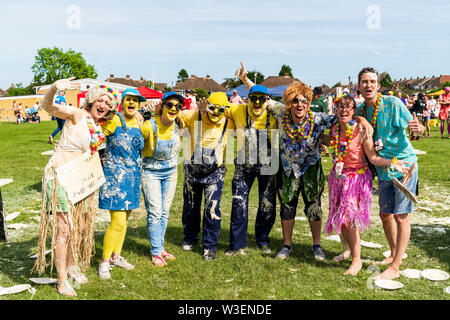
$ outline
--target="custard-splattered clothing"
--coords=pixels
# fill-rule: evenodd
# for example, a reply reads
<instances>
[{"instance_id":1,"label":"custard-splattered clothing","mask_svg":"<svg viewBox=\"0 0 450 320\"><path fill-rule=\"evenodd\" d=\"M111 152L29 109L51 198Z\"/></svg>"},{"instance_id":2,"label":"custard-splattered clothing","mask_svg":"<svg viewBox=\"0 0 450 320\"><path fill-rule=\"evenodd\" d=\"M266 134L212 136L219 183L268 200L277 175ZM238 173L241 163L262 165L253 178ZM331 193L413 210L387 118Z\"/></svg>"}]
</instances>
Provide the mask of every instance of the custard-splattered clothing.
<instances>
[{"instance_id":1,"label":"custard-splattered clothing","mask_svg":"<svg viewBox=\"0 0 450 320\"><path fill-rule=\"evenodd\" d=\"M409 163L407 167L417 162L417 157L414 152L414 148L408 138L405 129L408 129L408 122L414 119L406 107L398 97L388 96L383 96L380 105L377 117L377 123L374 134L374 141L382 140L383 148L377 152L380 156L386 159L392 159L396 157ZM388 174L387 168L376 166L378 177L379 180L390 181L391 179ZM370 124L374 108L371 107L367 107L366 118ZM401 173L396 171L391 174L398 179L402 177ZM357 115L361 115L362 104L357 109Z\"/></svg>"},{"instance_id":2,"label":"custard-splattered clothing","mask_svg":"<svg viewBox=\"0 0 450 320\"><path fill-rule=\"evenodd\" d=\"M141 187L142 152L144 144L144 140L137 120L133 118L129 121L125 122L122 114L117 114L112 120L104 125L103 132L106 136L106 162L103 169L106 181L100 188L99 193L99 208L111 210L130 210L139 208L140 191Z\"/></svg>"}]
</instances>

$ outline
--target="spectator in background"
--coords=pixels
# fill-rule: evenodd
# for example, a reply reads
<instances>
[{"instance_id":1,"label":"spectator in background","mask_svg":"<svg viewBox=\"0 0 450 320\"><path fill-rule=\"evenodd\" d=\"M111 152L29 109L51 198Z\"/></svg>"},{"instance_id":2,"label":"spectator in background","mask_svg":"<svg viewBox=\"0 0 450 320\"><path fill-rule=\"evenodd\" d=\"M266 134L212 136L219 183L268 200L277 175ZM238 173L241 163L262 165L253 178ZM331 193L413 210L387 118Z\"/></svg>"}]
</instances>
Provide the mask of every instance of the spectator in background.
<instances>
[{"instance_id":1,"label":"spectator in background","mask_svg":"<svg viewBox=\"0 0 450 320\"><path fill-rule=\"evenodd\" d=\"M37 100L33 107L34 110L36 110L36 112L40 110L40 106L38 101Z\"/></svg>"},{"instance_id":2,"label":"spectator in background","mask_svg":"<svg viewBox=\"0 0 450 320\"><path fill-rule=\"evenodd\" d=\"M230 103L237 104L244 104L244 103L241 97L238 95L237 90L233 90L233 95L230 99Z\"/></svg>"},{"instance_id":3,"label":"spectator in background","mask_svg":"<svg viewBox=\"0 0 450 320\"><path fill-rule=\"evenodd\" d=\"M445 87L444 92L445 93L441 95L439 99L440 107L439 118L441 121L440 132L441 130L441 138L443 138L444 129L445 125L445 122L447 122L447 130L448 134L447 138L450 138L449 114L450 108L450 87Z\"/></svg>"},{"instance_id":4,"label":"spectator in background","mask_svg":"<svg viewBox=\"0 0 450 320\"><path fill-rule=\"evenodd\" d=\"M413 93L410 98L408 96L406 105L408 109L408 111L409 109L412 114L411 108L412 110L415 101L417 97L415 93Z\"/></svg>"},{"instance_id":5,"label":"spectator in background","mask_svg":"<svg viewBox=\"0 0 450 320\"><path fill-rule=\"evenodd\" d=\"M411 114L416 114L416 116L423 117L423 111L424 111L426 107L426 103L424 93L420 92L417 97L411 109L410 110ZM419 140L420 138L419 134L413 131L410 131L411 137L410 135L410 140Z\"/></svg>"},{"instance_id":6,"label":"spectator in background","mask_svg":"<svg viewBox=\"0 0 450 320\"><path fill-rule=\"evenodd\" d=\"M322 95L322 88L316 86L313 90L313 100L311 101L310 110L313 112L320 112L327 113L328 111L328 104L325 97L323 96Z\"/></svg>"},{"instance_id":7,"label":"spectator in background","mask_svg":"<svg viewBox=\"0 0 450 320\"><path fill-rule=\"evenodd\" d=\"M357 91L357 94L355 98L354 99L357 105L358 106L363 103L364 103L364 99L361 95L361 93L358 89Z\"/></svg>"},{"instance_id":8,"label":"spectator in background","mask_svg":"<svg viewBox=\"0 0 450 320\"><path fill-rule=\"evenodd\" d=\"M400 91L397 92L397 97L403 102L406 107L407 104L407 100L404 98L403 97L402 92Z\"/></svg>"},{"instance_id":9,"label":"spectator in background","mask_svg":"<svg viewBox=\"0 0 450 320\"><path fill-rule=\"evenodd\" d=\"M198 107L195 95L195 92L191 90L186 90L186 92L184 98L183 106L183 110L197 110Z\"/></svg>"},{"instance_id":10,"label":"spectator in background","mask_svg":"<svg viewBox=\"0 0 450 320\"><path fill-rule=\"evenodd\" d=\"M430 118L432 119L436 119L439 113L439 109L438 104L434 96L429 96L428 102L430 106Z\"/></svg>"},{"instance_id":11,"label":"spectator in background","mask_svg":"<svg viewBox=\"0 0 450 320\"><path fill-rule=\"evenodd\" d=\"M59 118L56 116L55 115L57 122L57 127L49 137L49 144L53 144L53 140L58 133L62 130L66 120L64 119ZM66 105L66 101L64 95L66 94L63 92L59 92L54 102L59 105Z\"/></svg>"},{"instance_id":12,"label":"spectator in background","mask_svg":"<svg viewBox=\"0 0 450 320\"><path fill-rule=\"evenodd\" d=\"M430 121L431 117L431 113L430 108L431 110L431 105L429 102L429 96L426 96L425 99L425 103L426 103L422 112L422 123L425 127L428 133L428 138L432 137L431 136ZM424 131L423 136L424 137L426 137Z\"/></svg>"}]
</instances>

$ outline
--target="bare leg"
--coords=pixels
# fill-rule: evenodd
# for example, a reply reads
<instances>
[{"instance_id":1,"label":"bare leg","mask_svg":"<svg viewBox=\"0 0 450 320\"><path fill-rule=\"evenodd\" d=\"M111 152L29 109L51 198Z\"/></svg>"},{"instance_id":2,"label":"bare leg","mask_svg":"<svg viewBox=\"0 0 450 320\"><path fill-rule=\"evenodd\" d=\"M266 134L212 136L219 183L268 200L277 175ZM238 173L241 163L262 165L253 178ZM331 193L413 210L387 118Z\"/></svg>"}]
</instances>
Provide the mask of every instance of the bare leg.
<instances>
[{"instance_id":1,"label":"bare leg","mask_svg":"<svg viewBox=\"0 0 450 320\"><path fill-rule=\"evenodd\" d=\"M389 267L384 272L380 274L380 279L388 279L390 280L399 277L399 267L402 262L402 258L405 252L409 242L411 231L410 223L409 218L409 214L396 214L394 217L397 227L398 232L396 242L397 245L395 255L393 256L393 260Z\"/></svg>"},{"instance_id":2,"label":"bare leg","mask_svg":"<svg viewBox=\"0 0 450 320\"><path fill-rule=\"evenodd\" d=\"M322 224L322 220L318 221L309 221L309 223L312 235L313 241L313 245L320 245L320 241Z\"/></svg>"},{"instance_id":3,"label":"bare leg","mask_svg":"<svg viewBox=\"0 0 450 320\"><path fill-rule=\"evenodd\" d=\"M392 262L396 251L397 231L397 225L394 218L394 215L389 213L385 214L381 213L380 216L381 220L382 220L384 232L390 247L391 255L382 261L381 264L388 264Z\"/></svg>"},{"instance_id":4,"label":"bare leg","mask_svg":"<svg viewBox=\"0 0 450 320\"><path fill-rule=\"evenodd\" d=\"M362 267L362 263L360 257L361 246L360 245L360 237L359 233L357 229L354 225L352 226L347 226L343 225L342 234L349 246L351 251L352 257L352 263L349 268L344 274L348 275L347 274L355 276L359 272Z\"/></svg>"},{"instance_id":5,"label":"bare leg","mask_svg":"<svg viewBox=\"0 0 450 320\"><path fill-rule=\"evenodd\" d=\"M292 236L295 220L296 219L285 220L281 219L281 223L283 235L283 245L291 246L292 244L291 239L292 241Z\"/></svg>"},{"instance_id":6,"label":"bare leg","mask_svg":"<svg viewBox=\"0 0 450 320\"><path fill-rule=\"evenodd\" d=\"M346 260L350 255L351 253L350 248L347 242L343 236L342 234L339 234L341 241L342 247L343 245L343 250L344 250L340 255L333 257L333 261L339 262L342 261Z\"/></svg>"},{"instance_id":7,"label":"bare leg","mask_svg":"<svg viewBox=\"0 0 450 320\"><path fill-rule=\"evenodd\" d=\"M55 256L55 264L57 271L58 288L58 292L59 292L67 296L76 296L75 290L68 290L65 283L67 279L67 266L69 247L69 241L70 231L66 213L58 212L57 211L56 216L57 229L56 242L54 246Z\"/></svg>"}]
</instances>

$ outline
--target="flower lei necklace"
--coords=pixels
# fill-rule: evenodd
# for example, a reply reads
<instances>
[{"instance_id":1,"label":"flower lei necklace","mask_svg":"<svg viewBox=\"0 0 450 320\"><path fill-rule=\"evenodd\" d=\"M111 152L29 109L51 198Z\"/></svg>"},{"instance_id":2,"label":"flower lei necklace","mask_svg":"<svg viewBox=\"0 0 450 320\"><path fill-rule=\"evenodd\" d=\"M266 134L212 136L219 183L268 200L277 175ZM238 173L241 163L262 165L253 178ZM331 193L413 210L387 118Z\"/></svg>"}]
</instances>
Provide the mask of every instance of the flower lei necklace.
<instances>
[{"instance_id":1,"label":"flower lei necklace","mask_svg":"<svg viewBox=\"0 0 450 320\"><path fill-rule=\"evenodd\" d=\"M282 118L282 125L285 132L288 137L296 143L300 142L303 139L308 140L311 136L313 131L314 119L313 112L310 110L308 110L307 118L295 131L292 125L292 122L287 111ZM307 130L309 130L306 136L305 135ZM309 128L307 127L309 123Z\"/></svg>"},{"instance_id":2,"label":"flower lei necklace","mask_svg":"<svg viewBox=\"0 0 450 320\"><path fill-rule=\"evenodd\" d=\"M373 114L372 115L371 124L374 129L376 129L377 121L377 117L379 109L381 103L382 95L381 93L378 93L376 102L374 108ZM362 117L366 118L366 113L367 105L365 102L362 107L361 112Z\"/></svg>"},{"instance_id":3,"label":"flower lei necklace","mask_svg":"<svg viewBox=\"0 0 450 320\"><path fill-rule=\"evenodd\" d=\"M90 116L88 116L87 121L87 123L91 137L90 143L91 155L95 153L100 145L102 144L105 139L105 137L103 133L100 125L95 124L94 119Z\"/></svg>"},{"instance_id":4,"label":"flower lei necklace","mask_svg":"<svg viewBox=\"0 0 450 320\"><path fill-rule=\"evenodd\" d=\"M332 153L333 162L343 162L343 160L348 151L348 148L351 143L353 139L356 126L356 122L353 118L349 123L346 124L345 140L339 143L340 131L340 127L338 123L334 129L331 136L332 139L330 145Z\"/></svg>"}]
</instances>

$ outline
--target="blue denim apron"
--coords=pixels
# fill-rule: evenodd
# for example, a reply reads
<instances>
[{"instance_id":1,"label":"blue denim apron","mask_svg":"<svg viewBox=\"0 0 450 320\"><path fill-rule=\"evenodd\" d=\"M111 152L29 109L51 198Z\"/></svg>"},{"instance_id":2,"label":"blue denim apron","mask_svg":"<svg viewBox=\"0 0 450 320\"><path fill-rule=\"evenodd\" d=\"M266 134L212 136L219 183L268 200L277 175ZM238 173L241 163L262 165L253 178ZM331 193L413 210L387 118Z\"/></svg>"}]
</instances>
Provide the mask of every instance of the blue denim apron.
<instances>
[{"instance_id":1,"label":"blue denim apron","mask_svg":"<svg viewBox=\"0 0 450 320\"><path fill-rule=\"evenodd\" d=\"M141 177L142 161L142 152L144 144L144 140L140 128L127 127L123 118L122 114L118 114L122 123L122 127L117 127L112 135L106 137L106 162L103 169L106 181L100 188L99 193L99 208L111 210L130 210L139 208L140 202Z\"/></svg>"},{"instance_id":2,"label":"blue denim apron","mask_svg":"<svg viewBox=\"0 0 450 320\"><path fill-rule=\"evenodd\" d=\"M178 155L180 148L180 138L177 124L175 122L175 126L172 138L169 140L165 140L157 139L158 136L157 131L157 126L155 121L153 118L149 120L151 124L153 129L153 133L157 141L155 151L151 157L145 157L143 160L143 166L144 170L166 170L170 168L175 168L178 163Z\"/></svg>"}]
</instances>

